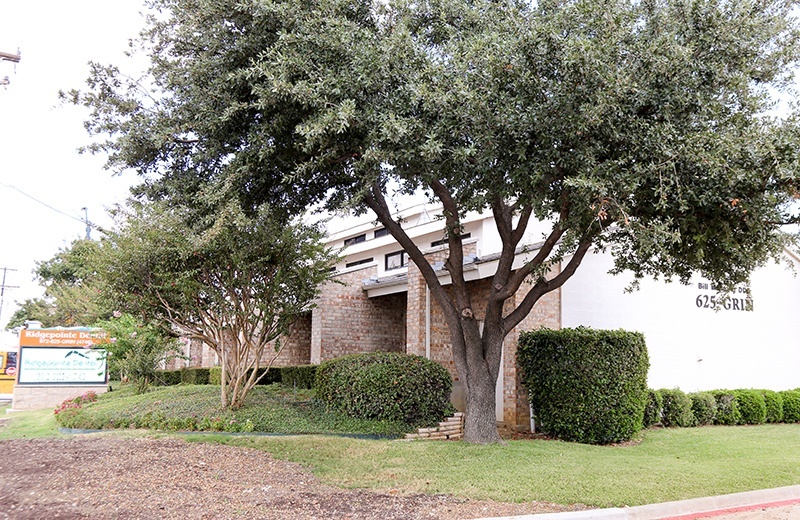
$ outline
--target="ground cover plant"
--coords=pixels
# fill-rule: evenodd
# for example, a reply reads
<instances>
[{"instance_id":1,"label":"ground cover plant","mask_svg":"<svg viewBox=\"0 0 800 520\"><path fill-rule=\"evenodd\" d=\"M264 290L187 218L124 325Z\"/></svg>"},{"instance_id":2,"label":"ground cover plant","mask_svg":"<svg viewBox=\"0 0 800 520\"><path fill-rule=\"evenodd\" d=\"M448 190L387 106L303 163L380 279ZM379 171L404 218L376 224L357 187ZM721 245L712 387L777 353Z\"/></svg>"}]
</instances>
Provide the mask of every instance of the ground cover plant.
<instances>
[{"instance_id":1,"label":"ground cover plant","mask_svg":"<svg viewBox=\"0 0 800 520\"><path fill-rule=\"evenodd\" d=\"M363 434L395 437L412 430L409 425L400 421L382 421L351 418L335 412L311 399L313 390L284 388L278 384L254 387L251 401L237 410L220 408L218 389L212 385L181 385L156 388L144 394L134 395L130 385L122 385L118 390L99 396L96 402L78 407L62 406L56 416L59 426L75 429L100 429L145 428L173 431L206 431L283 433L287 434L332 433Z\"/></svg>"}]
</instances>

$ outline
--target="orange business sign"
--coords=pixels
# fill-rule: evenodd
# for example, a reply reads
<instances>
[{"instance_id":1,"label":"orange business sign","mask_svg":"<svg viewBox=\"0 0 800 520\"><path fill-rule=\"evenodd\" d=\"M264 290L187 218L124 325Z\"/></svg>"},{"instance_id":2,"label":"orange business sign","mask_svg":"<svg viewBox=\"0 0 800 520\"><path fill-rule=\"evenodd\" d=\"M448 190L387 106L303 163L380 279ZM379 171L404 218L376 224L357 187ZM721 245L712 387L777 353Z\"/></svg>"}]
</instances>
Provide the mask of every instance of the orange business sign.
<instances>
[{"instance_id":1,"label":"orange business sign","mask_svg":"<svg viewBox=\"0 0 800 520\"><path fill-rule=\"evenodd\" d=\"M62 347L83 347L103 344L109 342L108 335L106 332L98 329L94 330L47 329L24 329L20 331L19 341L21 346Z\"/></svg>"}]
</instances>

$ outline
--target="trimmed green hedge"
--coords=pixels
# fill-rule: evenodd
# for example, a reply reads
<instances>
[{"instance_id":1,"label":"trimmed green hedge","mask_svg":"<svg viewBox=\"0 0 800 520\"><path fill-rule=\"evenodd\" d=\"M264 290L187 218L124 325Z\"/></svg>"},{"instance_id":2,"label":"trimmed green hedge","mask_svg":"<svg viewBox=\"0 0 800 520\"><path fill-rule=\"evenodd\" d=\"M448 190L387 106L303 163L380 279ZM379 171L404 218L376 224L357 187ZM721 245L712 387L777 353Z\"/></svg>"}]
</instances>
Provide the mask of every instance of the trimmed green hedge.
<instances>
[{"instance_id":1,"label":"trimmed green hedge","mask_svg":"<svg viewBox=\"0 0 800 520\"><path fill-rule=\"evenodd\" d=\"M656 424L655 418L660 417L662 426L701 426L710 424L725 425L755 425L764 423L793 422L800 422L800 390L790 390L779 392L761 389L739 389L735 390L717 390L710 392L697 392L686 396L690 403L690 415L686 415L686 404L680 390L649 390L649 395L646 416L650 418L650 425Z\"/></svg>"},{"instance_id":2,"label":"trimmed green hedge","mask_svg":"<svg viewBox=\"0 0 800 520\"><path fill-rule=\"evenodd\" d=\"M661 389L659 392L663 398L662 425L665 427L689 427L695 425L695 419L692 410L692 401L685 393L678 389Z\"/></svg>"},{"instance_id":3,"label":"trimmed green hedge","mask_svg":"<svg viewBox=\"0 0 800 520\"><path fill-rule=\"evenodd\" d=\"M661 395L658 391L652 389L648 389L648 395L644 413L643 424L645 428L661 423L661 414L663 407L663 399Z\"/></svg>"},{"instance_id":4,"label":"trimmed green hedge","mask_svg":"<svg viewBox=\"0 0 800 520\"><path fill-rule=\"evenodd\" d=\"M714 419L716 415L717 409L716 401L713 394L709 392L698 392L687 395L691 401L691 409L693 416L693 424L697 426L704 426L713 424Z\"/></svg>"},{"instance_id":5,"label":"trimmed green hedge","mask_svg":"<svg viewBox=\"0 0 800 520\"><path fill-rule=\"evenodd\" d=\"M783 421L784 414L783 409L783 400L781 396L778 392L770 390L761 390L763 396L765 401L766 409L766 422L771 423L779 423Z\"/></svg>"},{"instance_id":6,"label":"trimmed green hedge","mask_svg":"<svg viewBox=\"0 0 800 520\"><path fill-rule=\"evenodd\" d=\"M209 379L209 384L214 385L221 385L221 366L215 366L210 368Z\"/></svg>"},{"instance_id":7,"label":"trimmed green hedge","mask_svg":"<svg viewBox=\"0 0 800 520\"><path fill-rule=\"evenodd\" d=\"M317 399L348 416L365 419L390 420L401 420L411 425L422 426L434 424L453 412L450 402L452 379L444 367L423 357L396 353L366 353L340 357L320 364L316 372L315 386Z\"/></svg>"},{"instance_id":8,"label":"trimmed green hedge","mask_svg":"<svg viewBox=\"0 0 800 520\"><path fill-rule=\"evenodd\" d=\"M753 425L765 423L767 413L765 400L763 394L758 390L738 390L734 392L740 413L740 424L748 424Z\"/></svg>"},{"instance_id":9,"label":"trimmed green hedge","mask_svg":"<svg viewBox=\"0 0 800 520\"><path fill-rule=\"evenodd\" d=\"M725 390L718 390L713 392L717 406L717 412L714 423L722 425L735 425L741 423L741 415L736 397L733 392Z\"/></svg>"},{"instance_id":10,"label":"trimmed green hedge","mask_svg":"<svg viewBox=\"0 0 800 520\"><path fill-rule=\"evenodd\" d=\"M649 364L644 337L641 333L619 330L611 331L580 328L556 330L543 329L520 334L517 360L523 375L523 382L528 389L536 420L544 432L562 439L592 444L605 444L629 440L642 429L648 396L646 381Z\"/></svg>"},{"instance_id":11,"label":"trimmed green hedge","mask_svg":"<svg viewBox=\"0 0 800 520\"><path fill-rule=\"evenodd\" d=\"M185 367L177 370L160 370L156 372L157 384L164 386L174 386L182 383L187 384L209 384L209 368L196 367L188 368Z\"/></svg>"},{"instance_id":12,"label":"trimmed green hedge","mask_svg":"<svg viewBox=\"0 0 800 520\"><path fill-rule=\"evenodd\" d=\"M281 374L281 384L285 386L303 389L313 389L316 376L317 369L319 365L302 365L296 366L280 367L279 370Z\"/></svg>"},{"instance_id":13,"label":"trimmed green hedge","mask_svg":"<svg viewBox=\"0 0 800 520\"><path fill-rule=\"evenodd\" d=\"M787 423L795 423L800 422L800 390L786 390L788 391L779 392L783 402L783 421Z\"/></svg>"},{"instance_id":14,"label":"trimmed green hedge","mask_svg":"<svg viewBox=\"0 0 800 520\"><path fill-rule=\"evenodd\" d=\"M308 389L313 388L313 384L317 365L302 365L300 366L278 367L272 366L258 384L261 385L268 385L276 383L281 383L290 387L297 383L297 388ZM216 366L208 369L209 373L206 383L194 383L197 384L204 384L221 385L221 367ZM259 375L264 373L267 369L263 367L259 367Z\"/></svg>"}]
</instances>

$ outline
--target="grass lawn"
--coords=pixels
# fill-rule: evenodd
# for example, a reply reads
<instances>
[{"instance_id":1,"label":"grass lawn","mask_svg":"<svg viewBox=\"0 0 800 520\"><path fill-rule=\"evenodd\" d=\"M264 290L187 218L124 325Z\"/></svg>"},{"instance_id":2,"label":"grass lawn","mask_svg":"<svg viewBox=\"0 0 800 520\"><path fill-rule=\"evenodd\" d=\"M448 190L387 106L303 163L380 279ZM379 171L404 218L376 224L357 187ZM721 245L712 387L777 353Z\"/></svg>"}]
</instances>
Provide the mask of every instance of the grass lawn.
<instances>
[{"instance_id":1,"label":"grass lawn","mask_svg":"<svg viewBox=\"0 0 800 520\"><path fill-rule=\"evenodd\" d=\"M276 436L205 434L188 434L181 437L195 442L217 442L262 449L276 457L301 463L327 482L344 487L394 489L400 492L444 493L473 498L506 501L545 501L567 504L581 503L598 507L635 505L800 484L800 423L756 426L655 429L644 432L639 442L621 446L593 446L547 440L511 441L504 445L474 446L458 442L371 440L315 435ZM216 389L211 389L206 402L190 387L175 387L135 397L125 391L105 396L86 408L106 417L124 413L141 416L214 413ZM346 431L356 425L325 417L319 410L297 415L297 409L287 404L295 398L275 389L264 391L255 408L241 412L273 421L283 430ZM0 439L59 435L51 410L15 413L11 422L0 429Z\"/></svg>"},{"instance_id":2,"label":"grass lawn","mask_svg":"<svg viewBox=\"0 0 800 520\"><path fill-rule=\"evenodd\" d=\"M0 418L7 419L0 422L0 440L6 439L23 438L38 438L62 436L53 414L53 410L42 410L6 413L4 409L0 409Z\"/></svg>"},{"instance_id":3,"label":"grass lawn","mask_svg":"<svg viewBox=\"0 0 800 520\"><path fill-rule=\"evenodd\" d=\"M281 438L236 438L214 439L221 442L264 449L276 457L303 463L328 482L341 486L399 490L403 492L445 493L474 498L504 501L547 501L565 504L581 503L597 507L628 506L800 484L800 424L647 430L640 443L626 446L593 446L547 440L513 441L497 446L474 446L456 442L381 442L313 437Z\"/></svg>"}]
</instances>

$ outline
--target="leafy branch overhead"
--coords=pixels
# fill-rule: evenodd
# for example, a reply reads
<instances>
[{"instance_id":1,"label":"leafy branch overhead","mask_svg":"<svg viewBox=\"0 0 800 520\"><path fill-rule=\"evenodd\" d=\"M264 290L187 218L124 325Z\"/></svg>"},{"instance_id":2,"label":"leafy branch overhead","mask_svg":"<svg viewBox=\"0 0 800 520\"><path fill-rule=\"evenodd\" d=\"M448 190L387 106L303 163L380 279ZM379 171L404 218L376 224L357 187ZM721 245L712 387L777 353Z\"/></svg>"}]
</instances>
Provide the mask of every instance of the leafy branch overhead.
<instances>
[{"instance_id":1,"label":"leafy branch overhead","mask_svg":"<svg viewBox=\"0 0 800 520\"><path fill-rule=\"evenodd\" d=\"M265 202L288 216L316 206L372 211L418 266L448 322L456 365L468 388L466 439L493 440L493 384L499 369L502 338L527 315L540 297L567 282L589 250L610 248L619 269L643 276L687 277L699 270L720 288L744 282L754 268L779 255L789 239L780 227L798 221L798 118L792 114L778 120L769 116L774 92L787 89L798 58L798 27L792 0L500 1L439 0L374 2L367 0L154 0L157 9L138 43L151 62L148 77L132 82L114 67L94 66L88 90L64 95L92 111L86 128L99 139L90 149L108 153L111 168L136 168L146 179L138 194L187 205L204 218L232 199L251 214ZM442 205L450 257L446 263L453 289L446 292L424 256L393 217L390 201L395 192L422 192ZM462 273L461 218L469 210L491 211L503 246L486 308L478 310ZM522 268L513 270L515 252L521 245L541 243ZM531 290L504 310L526 280L534 281Z\"/></svg>"}]
</instances>

